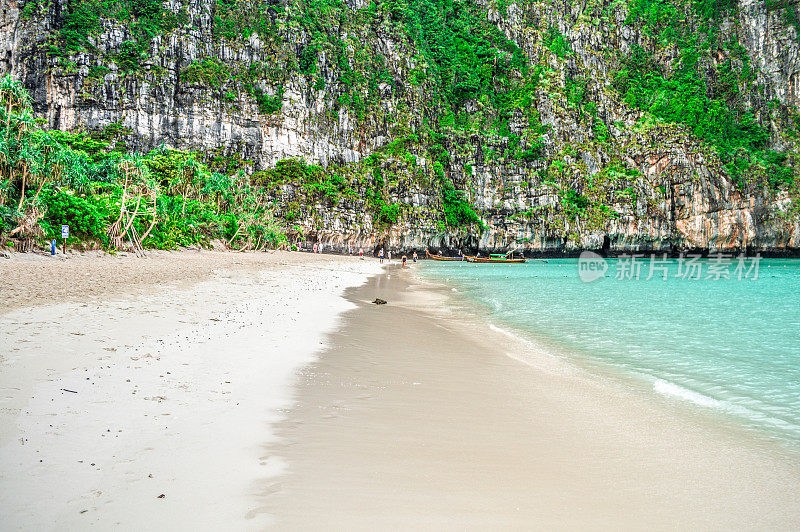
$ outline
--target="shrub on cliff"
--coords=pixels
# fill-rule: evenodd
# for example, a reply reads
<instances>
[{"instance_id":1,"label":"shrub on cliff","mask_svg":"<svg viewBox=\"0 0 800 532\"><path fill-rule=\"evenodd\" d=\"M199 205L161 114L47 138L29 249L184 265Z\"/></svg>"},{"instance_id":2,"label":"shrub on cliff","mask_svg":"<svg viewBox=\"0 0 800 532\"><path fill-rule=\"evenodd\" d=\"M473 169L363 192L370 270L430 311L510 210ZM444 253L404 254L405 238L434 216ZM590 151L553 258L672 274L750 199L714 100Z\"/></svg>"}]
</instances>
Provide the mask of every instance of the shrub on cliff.
<instances>
[{"instance_id":1,"label":"shrub on cliff","mask_svg":"<svg viewBox=\"0 0 800 532\"><path fill-rule=\"evenodd\" d=\"M70 225L70 241L88 240L111 248L127 238L139 239L144 247L171 248L188 245L208 243L212 238L224 238L231 246L251 249L284 243L283 230L273 221L270 203L262 190L252 186L244 176L226 176L209 170L195 153L169 149L158 149L144 155L128 155L113 151L107 143L96 140L84 133L45 130L36 125L31 115L30 98L18 82L7 76L0 81L0 235L18 240L26 250L32 244L60 236L61 224ZM278 170L289 173L301 167L308 174L315 173L313 167L284 163Z\"/></svg>"},{"instance_id":2,"label":"shrub on cliff","mask_svg":"<svg viewBox=\"0 0 800 532\"><path fill-rule=\"evenodd\" d=\"M623 60L623 67L616 75L615 84L628 105L644 110L664 121L686 125L693 134L715 148L732 179L743 186L749 184L779 186L793 182L795 177L785 155L766 148L771 134L768 127L759 123L751 110L744 108L738 96L740 84L749 84L753 76L747 55L737 43L718 42L718 24L725 14L737 6L732 0L703 0L692 4L700 20L697 27L689 23L677 4L665 0L634 0L628 21L637 21L643 25L643 32L661 43L677 47L677 58L670 69L662 68L651 50L634 45L631 55ZM725 50L726 54L736 59L736 69L730 59L718 63L710 76L706 57L713 50Z\"/></svg>"}]
</instances>

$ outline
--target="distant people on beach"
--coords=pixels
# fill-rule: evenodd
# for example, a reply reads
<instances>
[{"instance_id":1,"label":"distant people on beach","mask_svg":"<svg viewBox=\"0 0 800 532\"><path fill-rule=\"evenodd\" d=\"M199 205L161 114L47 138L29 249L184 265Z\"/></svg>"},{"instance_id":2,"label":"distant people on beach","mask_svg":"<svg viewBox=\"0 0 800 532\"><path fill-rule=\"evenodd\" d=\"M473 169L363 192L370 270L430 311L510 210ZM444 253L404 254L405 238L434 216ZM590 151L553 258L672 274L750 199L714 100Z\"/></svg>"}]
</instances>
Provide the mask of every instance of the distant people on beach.
<instances>
[{"instance_id":1,"label":"distant people on beach","mask_svg":"<svg viewBox=\"0 0 800 532\"><path fill-rule=\"evenodd\" d=\"M407 256L405 255L403 255L401 261L402 259L402 268L406 268Z\"/></svg>"},{"instance_id":2,"label":"distant people on beach","mask_svg":"<svg viewBox=\"0 0 800 532\"><path fill-rule=\"evenodd\" d=\"M380 263L383 263L384 259L384 250L381 248L378 253L378 255Z\"/></svg>"},{"instance_id":3,"label":"distant people on beach","mask_svg":"<svg viewBox=\"0 0 800 532\"><path fill-rule=\"evenodd\" d=\"M359 250L359 256L362 257L363 257L364 254L363 247L360 247Z\"/></svg>"},{"instance_id":4,"label":"distant people on beach","mask_svg":"<svg viewBox=\"0 0 800 532\"><path fill-rule=\"evenodd\" d=\"M418 255L416 251L414 251L412 257L413 262L417 263Z\"/></svg>"},{"instance_id":5,"label":"distant people on beach","mask_svg":"<svg viewBox=\"0 0 800 532\"><path fill-rule=\"evenodd\" d=\"M391 262L391 251L389 250L387 250L387 262Z\"/></svg>"},{"instance_id":6,"label":"distant people on beach","mask_svg":"<svg viewBox=\"0 0 800 532\"><path fill-rule=\"evenodd\" d=\"M318 251L318 247L316 243L314 243L313 248L313 253L315 253L315 255Z\"/></svg>"}]
</instances>

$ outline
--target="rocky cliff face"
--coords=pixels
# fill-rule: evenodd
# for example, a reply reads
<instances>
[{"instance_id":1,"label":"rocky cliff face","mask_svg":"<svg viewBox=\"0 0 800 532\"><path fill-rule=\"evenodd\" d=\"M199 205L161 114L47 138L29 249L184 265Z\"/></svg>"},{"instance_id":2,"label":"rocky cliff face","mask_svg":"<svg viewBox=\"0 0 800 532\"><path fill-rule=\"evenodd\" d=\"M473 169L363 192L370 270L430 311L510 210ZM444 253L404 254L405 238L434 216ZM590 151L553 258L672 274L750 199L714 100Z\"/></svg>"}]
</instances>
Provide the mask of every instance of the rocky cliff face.
<instances>
[{"instance_id":1,"label":"rocky cliff face","mask_svg":"<svg viewBox=\"0 0 800 532\"><path fill-rule=\"evenodd\" d=\"M259 9L261 29L232 36L221 31L224 7L239 4L214 0L171 0L162 5L178 22L146 39L136 35L136 19L102 18L88 34L86 46L66 52L63 48L65 22L78 4L69 0L5 1L0 9L0 69L22 80L34 97L36 113L54 128L71 130L79 127L115 139L119 148L146 150L161 146L197 150L229 170L237 169L256 175L293 156L344 175L352 192L344 197L317 196L297 182L275 184L276 214L285 218L291 231L336 247L367 247L386 241L396 249L456 248L504 251L510 248L557 254L597 248L612 251L701 249L715 251L746 250L796 254L800 248L797 181L772 186L760 178L736 184L715 149L693 134L688 127L656 119L627 103L614 83L625 59L644 46L667 72L679 57L678 47L665 45L630 19L628 2L478 2L479 13L516 45L527 63L510 80L531 88L496 127L500 113L480 95L458 103L471 128L453 124L446 106L431 97L437 90L427 73L430 63L385 1L372 5L358 0L337 4L336 13L325 12L323 29L303 22L302 14L321 2L292 1L274 8L242 8L240 15L230 19L243 26L252 21L247 9ZM720 43L736 43L705 52L699 70L713 76L722 63L747 64L752 74L740 86L739 102L769 131L769 147L789 156L782 165L794 168L795 177L800 166L800 143L795 129L800 104L800 46L796 29L761 0L743 0L717 23ZM437 180L437 160L447 179L463 192L482 220L482 225L455 227L442 219L442 177ZM378 187L384 191L386 203L399 206L399 217L386 220L376 216L368 197ZM145 43L131 68L129 43Z\"/></svg>"}]
</instances>

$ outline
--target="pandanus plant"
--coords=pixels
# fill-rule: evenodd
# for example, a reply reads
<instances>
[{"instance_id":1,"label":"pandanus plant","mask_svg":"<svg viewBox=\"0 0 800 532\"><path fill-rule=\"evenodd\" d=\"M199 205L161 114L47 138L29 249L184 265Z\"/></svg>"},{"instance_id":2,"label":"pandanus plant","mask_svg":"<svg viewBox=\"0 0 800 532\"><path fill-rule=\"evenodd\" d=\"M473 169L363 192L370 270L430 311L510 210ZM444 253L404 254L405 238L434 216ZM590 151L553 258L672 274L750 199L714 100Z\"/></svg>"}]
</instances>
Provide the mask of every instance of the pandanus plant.
<instances>
[{"instance_id":1,"label":"pandanus plant","mask_svg":"<svg viewBox=\"0 0 800 532\"><path fill-rule=\"evenodd\" d=\"M238 246L238 251L256 250L260 251L270 244L274 244L275 236L281 232L275 223L273 215L273 208L261 189L250 186L248 177L240 171L235 177L231 202L231 208L236 218L236 231L226 243L228 247Z\"/></svg>"},{"instance_id":2,"label":"pandanus plant","mask_svg":"<svg viewBox=\"0 0 800 532\"><path fill-rule=\"evenodd\" d=\"M24 188L28 170L24 162L32 156L25 149L27 143L23 137L34 123L31 113L31 101L29 96L22 85L9 76L5 76L0 81L0 122L4 129L0 137L0 175L1 180L0 190L7 191L16 179L18 174L22 170L22 191L18 209L21 209L24 198ZM5 203L5 195L0 200ZM20 153L20 148L23 148L24 153Z\"/></svg>"},{"instance_id":3,"label":"pandanus plant","mask_svg":"<svg viewBox=\"0 0 800 532\"><path fill-rule=\"evenodd\" d=\"M107 231L111 245L117 248L121 248L126 240L130 242L132 248L137 255L144 255L142 243L149 236L157 221L157 208L158 184L153 178L145 161L140 156L126 156L121 159L117 167L122 184L123 182L119 216ZM137 217L150 217L150 223L146 231L139 236L135 223Z\"/></svg>"},{"instance_id":4,"label":"pandanus plant","mask_svg":"<svg viewBox=\"0 0 800 532\"><path fill-rule=\"evenodd\" d=\"M8 195L19 183L19 197L15 206L15 215L18 224L8 235L22 239L22 248L28 248L34 239L44 234L39 224L45 212L37 206L39 195L46 184L56 182L60 179L64 164L59 157L64 148L51 134L34 127L34 118L32 114L30 97L20 83L7 76L0 80L0 127L5 128L0 134L0 203L4 203L9 199ZM28 189L36 189L32 197L28 197Z\"/></svg>"},{"instance_id":5,"label":"pandanus plant","mask_svg":"<svg viewBox=\"0 0 800 532\"><path fill-rule=\"evenodd\" d=\"M20 82L15 80L9 75L0 78L0 103L4 112L6 135L9 134L12 117L13 114L18 114L25 110L30 111L32 106L30 96Z\"/></svg>"},{"instance_id":6,"label":"pandanus plant","mask_svg":"<svg viewBox=\"0 0 800 532\"><path fill-rule=\"evenodd\" d=\"M192 153L182 163L179 168L180 172L181 186L182 187L181 194L183 200L182 207L182 214L185 214L185 210L187 197L192 189L197 183L197 176L201 173L202 165L198 162L194 153Z\"/></svg>"},{"instance_id":7,"label":"pandanus plant","mask_svg":"<svg viewBox=\"0 0 800 532\"><path fill-rule=\"evenodd\" d=\"M53 138L49 133L41 130L34 130L30 137L32 141L26 144L29 148L26 152L27 158L27 167L30 184L34 186L38 184L35 194L30 201L34 204L46 183L59 183L65 166L69 168L73 158L66 156L65 151L58 141ZM21 194L20 207L25 196ZM23 190L25 175L23 173Z\"/></svg>"},{"instance_id":8,"label":"pandanus plant","mask_svg":"<svg viewBox=\"0 0 800 532\"><path fill-rule=\"evenodd\" d=\"M215 203L218 212L221 206L221 200L225 197L229 196L232 190L233 182L230 176L217 172L205 173L203 186L200 192L201 197L208 199L213 199Z\"/></svg>"},{"instance_id":9,"label":"pandanus plant","mask_svg":"<svg viewBox=\"0 0 800 532\"><path fill-rule=\"evenodd\" d=\"M187 153L172 149L162 147L154 152L148 160L147 163L153 175L159 177L167 194L181 197L182 201L181 213L185 214L187 200L198 196L200 178L205 172L204 166L197 160L197 156L193 153Z\"/></svg>"}]
</instances>

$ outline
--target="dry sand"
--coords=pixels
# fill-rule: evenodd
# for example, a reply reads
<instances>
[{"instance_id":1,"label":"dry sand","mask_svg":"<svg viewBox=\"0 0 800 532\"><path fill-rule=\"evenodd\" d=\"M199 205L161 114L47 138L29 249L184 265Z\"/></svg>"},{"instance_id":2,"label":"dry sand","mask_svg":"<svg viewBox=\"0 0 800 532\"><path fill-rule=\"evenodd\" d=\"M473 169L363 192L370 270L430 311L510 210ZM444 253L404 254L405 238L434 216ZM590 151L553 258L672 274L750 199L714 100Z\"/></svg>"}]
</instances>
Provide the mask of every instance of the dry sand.
<instances>
[{"instance_id":1,"label":"dry sand","mask_svg":"<svg viewBox=\"0 0 800 532\"><path fill-rule=\"evenodd\" d=\"M62 261L61 257L20 256L0 261L0 518L2 529L69 530L96 528L195 530L199 528L227 530L262 529L270 520L262 510L261 481L280 471L283 465L265 452L264 447L273 437L271 427L288 403L297 369L314 360L325 331L333 329L338 315L351 306L340 296L345 287L357 285L379 270L378 261L295 253L246 254L194 251L177 253L150 253L147 258L76 255Z\"/></svg>"},{"instance_id":2,"label":"dry sand","mask_svg":"<svg viewBox=\"0 0 800 532\"><path fill-rule=\"evenodd\" d=\"M356 307L343 315L340 329L330 336L329 347L302 375L296 405L276 428L280 438L268 448L287 465L286 473L263 483L269 511L275 515L278 530L489 529L610 529L797 530L800 526L800 469L796 453L710 420L688 409L605 380L494 330L478 319L464 318L445 288L422 284L410 270L394 269L347 294ZM377 296L390 302L380 307L368 303Z\"/></svg>"},{"instance_id":3,"label":"dry sand","mask_svg":"<svg viewBox=\"0 0 800 532\"><path fill-rule=\"evenodd\" d=\"M152 292L154 286L168 284L174 287L187 287L199 281L210 279L220 270L231 272L250 271L262 267L285 266L312 261L328 264L335 259L328 255L277 252L263 253L238 253L202 250L186 250L179 253L153 250L142 259L128 253L111 254L95 251L52 256L41 253L12 253L10 259L0 259L0 311L29 306L70 301L102 300L117 295L142 294Z\"/></svg>"}]
</instances>

